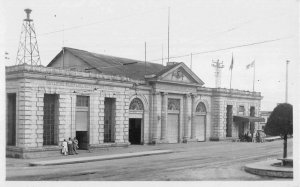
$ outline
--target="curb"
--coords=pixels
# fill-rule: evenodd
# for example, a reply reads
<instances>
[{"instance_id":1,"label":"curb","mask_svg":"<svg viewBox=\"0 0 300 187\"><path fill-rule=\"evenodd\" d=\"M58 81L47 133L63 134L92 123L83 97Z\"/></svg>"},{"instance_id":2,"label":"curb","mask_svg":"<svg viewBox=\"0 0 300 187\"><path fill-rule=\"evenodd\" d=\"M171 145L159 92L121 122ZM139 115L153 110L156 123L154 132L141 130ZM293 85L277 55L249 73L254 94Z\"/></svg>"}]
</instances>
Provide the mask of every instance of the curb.
<instances>
[{"instance_id":1,"label":"curb","mask_svg":"<svg viewBox=\"0 0 300 187\"><path fill-rule=\"evenodd\" d=\"M266 161L249 164L245 165L245 166L244 170L249 173L250 173L263 176L275 177L282 178L293 178L293 168L287 168L272 166L272 164L278 163L278 160L268 160L270 161Z\"/></svg>"},{"instance_id":2,"label":"curb","mask_svg":"<svg viewBox=\"0 0 300 187\"><path fill-rule=\"evenodd\" d=\"M265 138L265 141L268 142L274 141L281 140L281 137L279 136L274 136L276 137L271 137Z\"/></svg>"},{"instance_id":3,"label":"curb","mask_svg":"<svg viewBox=\"0 0 300 187\"><path fill-rule=\"evenodd\" d=\"M89 157L85 157L66 159L53 160L45 161L31 162L30 161L29 166L40 166L57 165L70 164L79 163L90 162L107 160L118 159L128 158L135 157L147 156L151 155L166 154L174 152L171 150L156 150L154 151L148 151L132 153L117 154L111 155L95 156Z\"/></svg>"}]
</instances>

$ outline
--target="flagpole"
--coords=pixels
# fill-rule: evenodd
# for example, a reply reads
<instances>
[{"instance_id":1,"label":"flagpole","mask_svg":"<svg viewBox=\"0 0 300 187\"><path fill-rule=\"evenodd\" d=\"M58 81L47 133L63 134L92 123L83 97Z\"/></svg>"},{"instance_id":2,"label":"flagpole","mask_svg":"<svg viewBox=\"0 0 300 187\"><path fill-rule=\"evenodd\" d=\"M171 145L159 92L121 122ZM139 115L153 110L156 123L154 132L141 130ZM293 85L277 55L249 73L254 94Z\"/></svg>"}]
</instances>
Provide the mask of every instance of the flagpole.
<instances>
[{"instance_id":1,"label":"flagpole","mask_svg":"<svg viewBox=\"0 0 300 187\"><path fill-rule=\"evenodd\" d=\"M230 83L230 91L231 89L232 77L232 68L231 70Z\"/></svg>"},{"instance_id":2,"label":"flagpole","mask_svg":"<svg viewBox=\"0 0 300 187\"><path fill-rule=\"evenodd\" d=\"M254 63L253 74L253 91L254 93L255 83L255 61L254 59Z\"/></svg>"},{"instance_id":3,"label":"flagpole","mask_svg":"<svg viewBox=\"0 0 300 187\"><path fill-rule=\"evenodd\" d=\"M231 90L232 76L233 62L233 54L232 52L232 57L231 68L229 69L231 69L230 82L230 90Z\"/></svg>"}]
</instances>

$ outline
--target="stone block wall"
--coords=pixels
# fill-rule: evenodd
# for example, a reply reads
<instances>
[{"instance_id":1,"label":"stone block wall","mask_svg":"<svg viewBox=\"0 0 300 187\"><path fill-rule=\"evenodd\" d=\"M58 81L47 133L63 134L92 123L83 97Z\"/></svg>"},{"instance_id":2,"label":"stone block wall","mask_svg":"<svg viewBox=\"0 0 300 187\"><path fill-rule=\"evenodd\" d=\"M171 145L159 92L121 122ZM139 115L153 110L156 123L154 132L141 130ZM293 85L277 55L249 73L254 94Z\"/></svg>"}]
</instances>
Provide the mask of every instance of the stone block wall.
<instances>
[{"instance_id":1,"label":"stone block wall","mask_svg":"<svg viewBox=\"0 0 300 187\"><path fill-rule=\"evenodd\" d=\"M37 92L37 91L31 83L30 79L20 79L20 85L17 96L18 98L18 104L16 108L18 111L18 122L17 145L18 147L27 148L37 147L37 146L42 144L44 138L40 135L42 130L38 124L43 123L43 95Z\"/></svg>"},{"instance_id":2,"label":"stone block wall","mask_svg":"<svg viewBox=\"0 0 300 187\"><path fill-rule=\"evenodd\" d=\"M104 121L103 117L99 116L100 106L99 108L100 102L100 94L96 93L94 93L90 95L90 110L89 114L90 114L89 130L89 134L90 144L98 144L101 142L99 138L100 138L99 128L100 124L99 125L100 121ZM104 106L104 102L103 100L103 104ZM102 141L103 143L103 138ZM100 120L101 119L103 120Z\"/></svg>"},{"instance_id":3,"label":"stone block wall","mask_svg":"<svg viewBox=\"0 0 300 187\"><path fill-rule=\"evenodd\" d=\"M97 141L95 141L95 145L98 142L99 144L104 143L104 107L105 109L104 102L105 98L104 96L106 95L102 94L99 96L98 109L98 121L97 125L93 126L97 129L98 129L95 134L95 138Z\"/></svg>"},{"instance_id":4,"label":"stone block wall","mask_svg":"<svg viewBox=\"0 0 300 187\"><path fill-rule=\"evenodd\" d=\"M216 121L219 120L219 126L218 131L219 135L219 139L225 139L226 137L226 118L227 118L226 114L227 110L226 109L227 105L232 105L233 107L233 115L238 115L238 110L239 106L244 106L245 108L245 116L250 116L250 107L253 106L255 107L255 116L258 116L260 109L260 100L249 99L245 98L219 97L218 101L219 105L219 109L217 113L213 114L213 116L214 116L218 115L217 119L218 120L212 119ZM238 137L238 126L233 121L232 132L232 137ZM214 97L213 100L215 99Z\"/></svg>"}]
</instances>

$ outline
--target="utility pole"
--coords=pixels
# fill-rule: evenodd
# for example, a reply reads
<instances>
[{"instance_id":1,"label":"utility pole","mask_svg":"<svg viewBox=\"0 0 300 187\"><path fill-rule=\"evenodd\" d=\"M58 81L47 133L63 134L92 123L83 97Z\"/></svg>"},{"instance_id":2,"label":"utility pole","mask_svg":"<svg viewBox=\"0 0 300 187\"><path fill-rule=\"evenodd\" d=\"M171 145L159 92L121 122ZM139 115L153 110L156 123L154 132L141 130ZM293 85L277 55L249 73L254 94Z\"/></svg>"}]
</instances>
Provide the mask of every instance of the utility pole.
<instances>
[{"instance_id":1,"label":"utility pole","mask_svg":"<svg viewBox=\"0 0 300 187\"><path fill-rule=\"evenodd\" d=\"M220 62L219 59L216 61L212 61L212 64L211 64L214 68L215 66L215 79L216 83L215 81L215 86L216 88L220 88L221 86L221 74L222 68L224 68L223 62Z\"/></svg>"},{"instance_id":2,"label":"utility pole","mask_svg":"<svg viewBox=\"0 0 300 187\"><path fill-rule=\"evenodd\" d=\"M285 98L285 102L288 103L288 70L289 60L287 60L286 63L286 83Z\"/></svg>"}]
</instances>

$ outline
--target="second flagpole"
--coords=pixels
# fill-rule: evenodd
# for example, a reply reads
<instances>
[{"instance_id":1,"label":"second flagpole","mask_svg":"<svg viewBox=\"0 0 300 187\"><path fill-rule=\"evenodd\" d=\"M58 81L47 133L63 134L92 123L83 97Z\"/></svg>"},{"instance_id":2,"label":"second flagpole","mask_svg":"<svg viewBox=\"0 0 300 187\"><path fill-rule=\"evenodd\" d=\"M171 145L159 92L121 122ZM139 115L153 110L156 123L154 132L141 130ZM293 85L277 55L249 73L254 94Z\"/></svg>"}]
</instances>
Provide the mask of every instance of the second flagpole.
<instances>
[{"instance_id":1,"label":"second flagpole","mask_svg":"<svg viewBox=\"0 0 300 187\"><path fill-rule=\"evenodd\" d=\"M255 65L256 67L255 63L255 59L254 61L253 74L253 93L255 89Z\"/></svg>"}]
</instances>

